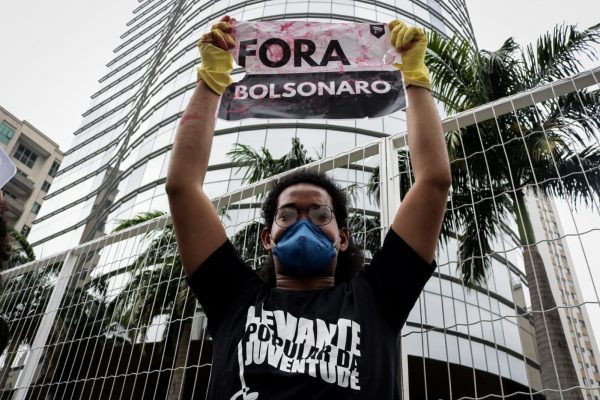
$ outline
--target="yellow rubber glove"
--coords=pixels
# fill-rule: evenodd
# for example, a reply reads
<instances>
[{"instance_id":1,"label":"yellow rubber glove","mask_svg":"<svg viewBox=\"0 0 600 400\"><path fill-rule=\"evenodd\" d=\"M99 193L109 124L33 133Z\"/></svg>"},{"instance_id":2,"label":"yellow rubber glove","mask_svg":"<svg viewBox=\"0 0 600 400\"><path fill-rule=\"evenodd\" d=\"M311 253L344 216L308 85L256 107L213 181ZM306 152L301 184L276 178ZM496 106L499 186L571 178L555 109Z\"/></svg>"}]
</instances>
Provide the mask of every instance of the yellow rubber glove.
<instances>
[{"instance_id":1,"label":"yellow rubber glove","mask_svg":"<svg viewBox=\"0 0 600 400\"><path fill-rule=\"evenodd\" d=\"M220 22L212 26L211 31L203 36L198 43L202 64L197 70L197 79L202 81L214 92L219 95L222 95L228 86L233 82L230 75L233 68L233 59L230 53L227 52L228 49L235 47L235 41L229 33L233 30L232 24L234 21L225 15Z\"/></svg>"},{"instance_id":2,"label":"yellow rubber glove","mask_svg":"<svg viewBox=\"0 0 600 400\"><path fill-rule=\"evenodd\" d=\"M404 80L406 86L413 85L423 87L431 91L431 85L429 71L424 62L425 54L427 46L427 37L423 29L416 27L407 25L402 21L395 19L388 24L391 30L391 41L396 50L401 56L402 60L402 64L395 64L395 66L401 70L403 74Z\"/></svg>"}]
</instances>

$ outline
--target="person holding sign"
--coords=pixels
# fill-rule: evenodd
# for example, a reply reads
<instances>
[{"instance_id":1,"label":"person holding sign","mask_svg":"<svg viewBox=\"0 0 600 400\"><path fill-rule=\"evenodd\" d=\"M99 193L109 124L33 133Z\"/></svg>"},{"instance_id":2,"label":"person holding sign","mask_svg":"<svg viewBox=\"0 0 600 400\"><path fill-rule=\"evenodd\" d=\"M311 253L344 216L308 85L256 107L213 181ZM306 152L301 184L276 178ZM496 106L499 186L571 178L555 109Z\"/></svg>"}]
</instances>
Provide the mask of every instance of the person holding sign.
<instances>
[{"instance_id":1,"label":"person holding sign","mask_svg":"<svg viewBox=\"0 0 600 400\"><path fill-rule=\"evenodd\" d=\"M286 176L271 189L262 208L266 226L261 235L262 245L272 254L273 284L265 283L240 258L230 241L210 200L203 191L203 183L208 164L215 124L214 117L221 96L231 83L232 58L227 50L235 46L233 20L225 16L199 42L202 64L198 71L198 85L182 117L173 146L166 187L181 258L190 284L208 317L208 328L213 338L213 361L208 399L399 399L396 341L410 311L435 268L434 256L451 181L449 162L439 115L430 93L430 81L424 58L427 42L424 31L395 20L388 25L391 41L402 58L401 70L408 90L408 138L415 181L398 210L382 247L363 271L354 271L356 256L347 227L347 210L343 193L331 179L317 173L303 172Z\"/></svg>"}]
</instances>

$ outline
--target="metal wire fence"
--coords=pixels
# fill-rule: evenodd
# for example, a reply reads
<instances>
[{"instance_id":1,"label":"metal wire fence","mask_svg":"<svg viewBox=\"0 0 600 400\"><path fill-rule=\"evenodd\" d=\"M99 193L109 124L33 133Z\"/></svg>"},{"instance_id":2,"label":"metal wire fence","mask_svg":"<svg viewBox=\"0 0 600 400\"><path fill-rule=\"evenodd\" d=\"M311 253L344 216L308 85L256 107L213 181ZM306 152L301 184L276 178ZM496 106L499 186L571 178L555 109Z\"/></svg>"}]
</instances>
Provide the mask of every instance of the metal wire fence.
<instances>
[{"instance_id":1,"label":"metal wire fence","mask_svg":"<svg viewBox=\"0 0 600 400\"><path fill-rule=\"evenodd\" d=\"M400 336L402 366L399 381L405 398L424 399L545 398L599 400L600 394L599 354L587 311L600 312L599 279L594 264L599 255L593 241L600 229L598 189L600 185L600 155L598 134L584 136L585 127L599 125L598 108L574 114L582 95L598 89L600 68L447 118L443 122L452 161L453 184L437 256L438 269L426 287ZM186 284L169 215L164 215L63 252L1 273L0 313L10 322L11 341L0 361L0 399L63 399L86 398L111 399L204 398L210 376L212 345L202 310ZM413 181L405 133L300 167L328 173L346 190L351 203L350 230L368 263ZM261 219L258 206L269 185L291 171L212 199L230 238L244 259L257 268L267 256L260 246ZM569 220L569 228L562 227L553 197L566 198L560 217ZM580 217L583 212L593 228L581 229Z\"/></svg>"}]
</instances>

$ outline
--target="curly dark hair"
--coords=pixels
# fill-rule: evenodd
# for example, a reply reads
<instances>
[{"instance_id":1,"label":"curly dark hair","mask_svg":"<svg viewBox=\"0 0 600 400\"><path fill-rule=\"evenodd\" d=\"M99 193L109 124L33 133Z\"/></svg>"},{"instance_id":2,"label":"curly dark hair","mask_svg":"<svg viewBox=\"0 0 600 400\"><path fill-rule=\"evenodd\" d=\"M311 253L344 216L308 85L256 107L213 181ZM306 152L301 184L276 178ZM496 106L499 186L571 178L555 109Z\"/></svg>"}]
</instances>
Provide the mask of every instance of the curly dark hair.
<instances>
[{"instance_id":1,"label":"curly dark hair","mask_svg":"<svg viewBox=\"0 0 600 400\"><path fill-rule=\"evenodd\" d=\"M285 189L296 184L307 183L323 188L331 197L336 222L339 228L348 228L348 216L347 197L341 188L327 175L308 170L302 170L283 177L272 186L261 207L263 218L267 227L272 227L277 209L279 196ZM364 258L360 249L356 246L350 236L347 250L339 252L334 276L336 285L349 280L357 275L363 267ZM274 287L276 283L273 257L271 253L257 272L267 285Z\"/></svg>"}]
</instances>

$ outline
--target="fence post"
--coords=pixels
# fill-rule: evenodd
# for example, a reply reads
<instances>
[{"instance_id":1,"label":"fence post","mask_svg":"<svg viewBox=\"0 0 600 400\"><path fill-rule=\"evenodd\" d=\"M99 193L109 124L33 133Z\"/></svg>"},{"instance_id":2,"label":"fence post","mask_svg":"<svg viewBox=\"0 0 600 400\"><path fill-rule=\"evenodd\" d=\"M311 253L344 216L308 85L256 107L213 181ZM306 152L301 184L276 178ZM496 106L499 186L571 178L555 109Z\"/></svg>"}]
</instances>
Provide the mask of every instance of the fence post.
<instances>
[{"instance_id":1,"label":"fence post","mask_svg":"<svg viewBox=\"0 0 600 400\"><path fill-rule=\"evenodd\" d=\"M380 196L382 233L381 237L382 243L386 233L390 228L400 203L399 170L397 150L395 148L391 136L381 139L379 146L380 160Z\"/></svg>"},{"instance_id":2,"label":"fence post","mask_svg":"<svg viewBox=\"0 0 600 400\"><path fill-rule=\"evenodd\" d=\"M33 342L31 348L30 353L20 374L15 386L16 390L13 400L23 400L27 397L27 393L33 382L43 353L53 326L63 298L71 278L73 271L79 257L71 250L66 256L50 298Z\"/></svg>"},{"instance_id":3,"label":"fence post","mask_svg":"<svg viewBox=\"0 0 600 400\"><path fill-rule=\"evenodd\" d=\"M381 227L381 236L382 244L386 234L390 228L399 206L400 206L400 186L398 156L397 150L394 145L391 136L381 139L379 147L380 159L380 181ZM408 357L406 351L406 339L402 336L397 340L399 370L397 379L398 381L398 386L402 393L402 398L409 399L408 368Z\"/></svg>"}]
</instances>

